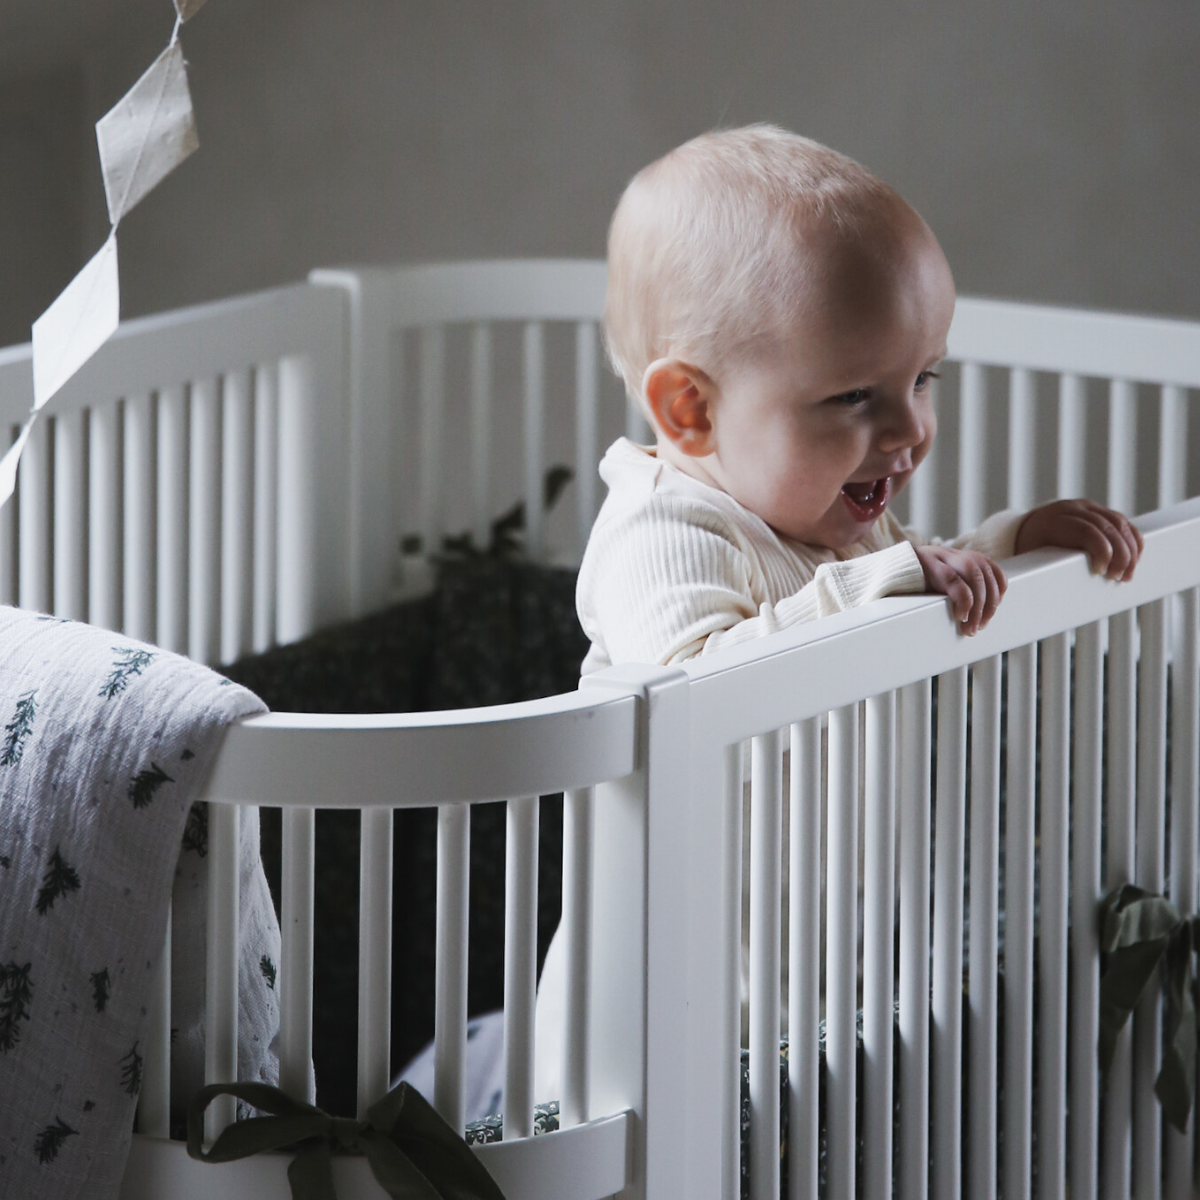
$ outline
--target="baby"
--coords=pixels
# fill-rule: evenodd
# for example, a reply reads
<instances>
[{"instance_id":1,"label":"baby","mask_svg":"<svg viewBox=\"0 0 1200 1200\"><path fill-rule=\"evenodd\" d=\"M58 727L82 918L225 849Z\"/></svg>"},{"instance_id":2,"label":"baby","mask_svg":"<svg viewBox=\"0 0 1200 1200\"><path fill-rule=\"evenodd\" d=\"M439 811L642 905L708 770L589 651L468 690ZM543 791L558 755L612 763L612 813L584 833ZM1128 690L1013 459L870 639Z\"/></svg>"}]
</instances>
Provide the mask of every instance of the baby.
<instances>
[{"instance_id":1,"label":"baby","mask_svg":"<svg viewBox=\"0 0 1200 1200\"><path fill-rule=\"evenodd\" d=\"M591 642L583 673L621 662L672 664L895 593L943 593L962 632L974 635L994 614L1007 586L997 559L1048 545L1084 550L1094 571L1129 580L1142 551L1141 535L1123 515L1085 500L1056 501L1025 513L1001 512L947 545L900 526L888 507L930 451L938 425L930 396L954 311L955 291L949 266L931 230L901 197L855 162L815 142L768 125L702 134L641 171L626 188L610 227L605 327L610 358L654 428L655 446L642 447L622 438L607 451L599 470L609 489L583 557L576 594L580 620ZM555 938L545 963L537 1008L537 1096L557 1097L564 975L562 939Z\"/></svg>"},{"instance_id":2,"label":"baby","mask_svg":"<svg viewBox=\"0 0 1200 1200\"><path fill-rule=\"evenodd\" d=\"M582 560L577 596L579 616L591 643L583 673L622 661L670 664L888 595L926 591L944 594L963 633L973 634L992 618L1007 586L997 559L1048 545L1085 550L1095 571L1128 580L1142 551L1140 534L1123 515L1084 500L1058 501L1023 513L1001 512L947 545L900 526L888 507L932 448L937 423L930 397L954 309L955 290L948 263L926 223L898 194L849 158L782 129L761 125L701 135L642 170L624 191L610 227L606 333L610 357L655 430L656 446L647 449L621 439L608 450L600 469L609 490Z\"/></svg>"}]
</instances>

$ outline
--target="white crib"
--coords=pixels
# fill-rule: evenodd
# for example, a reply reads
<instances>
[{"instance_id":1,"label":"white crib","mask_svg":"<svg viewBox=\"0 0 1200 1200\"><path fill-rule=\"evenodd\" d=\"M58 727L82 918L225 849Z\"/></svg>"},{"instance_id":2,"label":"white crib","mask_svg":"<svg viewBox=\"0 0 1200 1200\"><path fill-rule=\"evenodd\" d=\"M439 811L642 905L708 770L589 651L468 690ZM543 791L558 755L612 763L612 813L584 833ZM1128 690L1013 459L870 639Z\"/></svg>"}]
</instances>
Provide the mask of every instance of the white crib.
<instances>
[{"instance_id":1,"label":"white crib","mask_svg":"<svg viewBox=\"0 0 1200 1200\"><path fill-rule=\"evenodd\" d=\"M314 806L362 807L359 1109L388 1088L392 809L438 807L437 1109L461 1129L466 1010L468 805L506 800L505 1141L478 1150L510 1198L738 1196L738 974L743 836L751 851L751 1196L779 1196L779 972L790 959L789 1197L817 1197L817 1022L826 1016L827 1196L904 1197L1031 1196L1096 1197L1195 1194L1194 1137L1165 1130L1154 1093L1161 1013L1147 1002L1123 1037L1103 1104L1096 1065L1097 901L1128 878L1195 911L1200 772L1200 499L1200 464L1186 430L1200 375L1200 325L961 299L951 333L940 440L906 500L912 523L944 534L1007 502L1024 506L1057 494L1089 494L1145 516L1146 556L1130 585L1091 578L1080 556L1040 552L1012 565L1007 599L977 639L958 637L937 597L895 598L676 670L621 667L588 679L576 694L489 709L365 718L273 713L231 729L212 780L208 1078L231 1079L236 1065L236 805L284 808L281 1084L301 1096L311 1087ZM484 530L501 503L523 495L533 557L576 559L596 508L597 451L630 421L597 356L603 264L540 261L318 273L298 286L128 323L59 397L25 452L16 507L0 513L0 599L112 626L217 664L424 586L427 557L445 531ZM561 1132L531 1137L538 795L564 791L564 914L570 962ZM282 1156L206 1167L166 1140L166 995L161 988L124 1196L287 1196ZM28 347L0 352L0 430L18 422L31 400ZM1007 687L1004 974L997 974L1001 687ZM544 511L542 471L564 457L577 468L574 514ZM338 1161L342 1197L382 1195L359 1160ZM964 886L972 894L966 1022L962 1000ZM752 761L751 828L741 829L743 754ZM780 946L782 871L790 873L789 944ZM899 1075L893 1078L893 996L899 995ZM860 964L864 1067L855 1069ZM815 952L823 919L827 945L824 995ZM783 805L791 809L787 861L779 853ZM999 991L1004 990L1004 1055L997 1051ZM828 713L827 779L822 779L821 723ZM783 749L790 748L790 795L782 795ZM820 830L820 789L828 788L828 830ZM233 1116L214 1105L213 1131ZM866 1140L857 1182L856 1135Z\"/></svg>"}]
</instances>

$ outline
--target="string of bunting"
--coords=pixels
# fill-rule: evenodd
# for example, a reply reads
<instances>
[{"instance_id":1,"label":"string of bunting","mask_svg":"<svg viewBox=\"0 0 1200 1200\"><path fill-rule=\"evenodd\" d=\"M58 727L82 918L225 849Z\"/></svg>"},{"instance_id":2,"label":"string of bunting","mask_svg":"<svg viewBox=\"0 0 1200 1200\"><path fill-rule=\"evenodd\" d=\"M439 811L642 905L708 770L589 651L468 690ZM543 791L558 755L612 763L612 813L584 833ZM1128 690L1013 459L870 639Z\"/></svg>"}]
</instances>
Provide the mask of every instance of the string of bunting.
<instances>
[{"instance_id":1,"label":"string of bunting","mask_svg":"<svg viewBox=\"0 0 1200 1200\"><path fill-rule=\"evenodd\" d=\"M1162 1066L1154 1088L1167 1119L1182 1133L1186 1130L1195 1092L1197 1043L1197 1015L1200 1010L1194 955L1200 947L1200 916L1185 917L1164 897L1127 884L1111 892L1102 903L1101 949L1107 956L1100 986L1100 1023L1099 1056L1101 1070L1106 1074L1113 1060L1117 1038L1153 977L1159 967L1168 1005Z\"/></svg>"},{"instance_id":2,"label":"string of bunting","mask_svg":"<svg viewBox=\"0 0 1200 1200\"><path fill-rule=\"evenodd\" d=\"M368 1109L366 1121L332 1117L314 1106L295 1101L279 1089L262 1083L211 1084L197 1091L188 1109L188 1153L193 1159L213 1163L229 1162L267 1151L289 1150L295 1155L287 1170L293 1200L337 1200L332 1171L333 1154L364 1154L377 1182L393 1200L504 1200L504 1196L477 1156L416 1090L403 1082ZM231 1095L269 1115L237 1121L222 1132L206 1152L202 1145L204 1113L210 1103L219 1095Z\"/></svg>"},{"instance_id":3,"label":"string of bunting","mask_svg":"<svg viewBox=\"0 0 1200 1200\"><path fill-rule=\"evenodd\" d=\"M32 327L33 403L16 439L0 459L0 507L7 503L16 488L18 463L35 422L49 401L115 332L121 319L117 231L123 217L199 146L180 37L181 28L207 0L174 0L176 20L169 44L127 94L95 125L111 230L104 244Z\"/></svg>"}]
</instances>

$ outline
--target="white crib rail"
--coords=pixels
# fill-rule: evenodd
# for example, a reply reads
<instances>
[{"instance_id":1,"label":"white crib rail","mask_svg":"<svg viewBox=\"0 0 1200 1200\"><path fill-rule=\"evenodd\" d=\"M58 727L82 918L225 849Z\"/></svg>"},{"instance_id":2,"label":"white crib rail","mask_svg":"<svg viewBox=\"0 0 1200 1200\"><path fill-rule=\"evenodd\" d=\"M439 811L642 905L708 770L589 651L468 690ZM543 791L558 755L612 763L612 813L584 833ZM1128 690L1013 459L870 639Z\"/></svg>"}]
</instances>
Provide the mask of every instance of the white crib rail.
<instances>
[{"instance_id":1,"label":"white crib rail","mask_svg":"<svg viewBox=\"0 0 1200 1200\"><path fill-rule=\"evenodd\" d=\"M1200 617L1200 502L1199 498L1140 519L1147 549L1134 582L1118 586L1090 575L1082 556L1043 551L1011 566L1009 591L992 625L971 640L956 634L939 598L897 598L690 664L693 852L689 1088L692 1127L713 1129L690 1149L688 1194L705 1194L701 1180L719 1177L724 1200L738 1194L736 1110L721 1082L736 1045L726 979L737 967L740 938L726 912L742 905L720 809L741 803L741 774L726 778L725 749L753 738L750 910L751 1196L758 1200L778 1195L779 896L778 809L779 729L790 726L802 763L807 729L828 712L825 1120L829 1195L855 1194L856 1136L863 1140L862 1196L891 1196L894 1172L901 1194L925 1195L927 1162L931 1197L1022 1196L1043 1196L1156 1195L1164 1170L1169 1197L1193 1189L1192 1136L1167 1131L1152 1088L1159 1064L1159 1000L1147 1000L1123 1035L1102 1104L1097 1067L1097 906L1104 891L1125 880L1162 891L1168 870L1184 911L1195 908L1198 732L1197 622ZM815 1162L792 1153L817 1144L814 977L792 969L791 1065L790 1196L813 1195ZM802 849L791 880L792 963L815 953L816 897ZM1180 595L1179 650L1172 662L1171 841L1166 843L1167 600ZM890 864L900 865L899 1078L891 1075L893 885ZM937 679L937 753L932 938L929 921L930 719L927 696L931 679ZM793 776L793 815L812 833L822 790L810 764ZM1067 1011L1068 729L1076 739L1071 851L1071 1002ZM855 1072L859 916L862 920L863 1074ZM963 1008L964 894L969 890L969 967ZM860 795L864 804L865 880L857 886ZM1007 678L1007 760L1001 765L1000 700ZM1042 669L1040 769L1035 764L1038 660ZM1008 799L1003 872L1000 864L1001 770ZM1076 630L1074 720L1069 707L1070 636ZM1002 985L997 940L1002 885L1005 920ZM894 1156L890 1138L893 1100L903 1096ZM1037 1163L1033 1161L1034 1057L1037 1063ZM1107 737L1107 788L1100 795L1101 736ZM1039 795L1041 842L1035 853L1034 794ZM892 728L897 728L898 779L892 778ZM1101 864L1100 817L1107 825L1107 851ZM1108 623L1110 648L1102 659L1100 630ZM862 701L866 702L865 738L857 731ZM891 837L893 802L903 817ZM856 1122L855 1080L864 1089ZM970 819L969 863L962 852Z\"/></svg>"},{"instance_id":2,"label":"white crib rail","mask_svg":"<svg viewBox=\"0 0 1200 1200\"><path fill-rule=\"evenodd\" d=\"M299 285L123 323L114 336L50 403L22 459L17 504L0 511L0 599L113 628L213 663L297 637L348 612L345 578L347 508L341 469L344 453L345 299L333 291ZM32 404L30 348L0 350L0 440L5 444Z\"/></svg>"}]
</instances>

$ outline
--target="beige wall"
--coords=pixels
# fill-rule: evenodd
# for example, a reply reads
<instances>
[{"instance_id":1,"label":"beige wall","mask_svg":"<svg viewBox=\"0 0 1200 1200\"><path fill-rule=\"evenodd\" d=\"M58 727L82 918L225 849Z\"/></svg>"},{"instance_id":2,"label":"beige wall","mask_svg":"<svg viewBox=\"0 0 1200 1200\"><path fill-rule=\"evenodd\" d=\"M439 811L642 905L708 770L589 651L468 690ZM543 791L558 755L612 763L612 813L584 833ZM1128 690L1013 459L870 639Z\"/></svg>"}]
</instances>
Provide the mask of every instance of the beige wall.
<instances>
[{"instance_id":1,"label":"beige wall","mask_svg":"<svg viewBox=\"0 0 1200 1200\"><path fill-rule=\"evenodd\" d=\"M649 158L714 123L777 120L855 155L910 197L942 239L964 292L1200 316L1200 255L1198 251L1200 6L1188 0L1060 0L1054 4L868 3L719 3L714 0L444 0L213 0L185 30L202 150L128 218L121 235L125 312L131 314L299 278L314 264L494 255L601 254L608 214L626 178ZM107 224L89 124L115 102L168 39L172 16L168 0L108 0L88 37L64 37L58 55L50 9L39 70L16 78L11 54L0 62L0 330L11 341L101 240Z\"/></svg>"}]
</instances>

